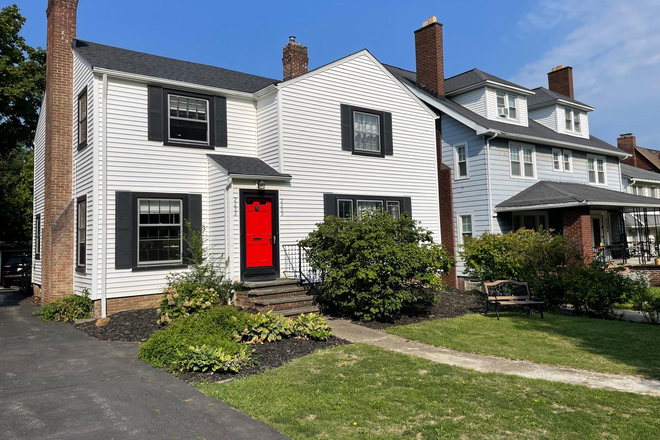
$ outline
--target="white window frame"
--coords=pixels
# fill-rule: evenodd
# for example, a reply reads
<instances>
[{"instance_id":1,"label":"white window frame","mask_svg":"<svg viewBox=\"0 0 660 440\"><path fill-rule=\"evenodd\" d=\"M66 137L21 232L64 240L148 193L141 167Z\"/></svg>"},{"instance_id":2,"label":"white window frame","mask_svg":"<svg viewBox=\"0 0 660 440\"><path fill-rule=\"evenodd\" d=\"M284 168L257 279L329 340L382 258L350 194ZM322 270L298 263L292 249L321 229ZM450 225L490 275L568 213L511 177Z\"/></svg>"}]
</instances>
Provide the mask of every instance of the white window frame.
<instances>
[{"instance_id":1,"label":"white window frame","mask_svg":"<svg viewBox=\"0 0 660 440\"><path fill-rule=\"evenodd\" d=\"M605 156L587 154L587 174L589 185L607 186L608 179L607 174L607 161ZM603 177L604 181L599 183L598 172L598 160L602 160L603 164ZM593 160L594 162L595 182L592 182L589 176L590 169L589 168L589 161Z\"/></svg>"},{"instance_id":2,"label":"white window frame","mask_svg":"<svg viewBox=\"0 0 660 440\"><path fill-rule=\"evenodd\" d=\"M553 148L552 151L552 157L553 171L563 171L564 166L563 165L563 155L562 150L557 148Z\"/></svg>"},{"instance_id":3,"label":"white window frame","mask_svg":"<svg viewBox=\"0 0 660 440\"><path fill-rule=\"evenodd\" d=\"M183 264L183 255L184 251L183 242L183 237L184 229L183 231L184 217L183 210L184 208L182 199L174 198L163 198L146 197L142 198L138 198L136 212L137 217L136 222L137 220L137 250L136 248L137 256L137 267L144 267L168 265L179 265ZM162 225L142 225L140 222L140 202L144 200L149 201L155 200L156 201L169 201L167 202L175 201L179 203L179 210L180 218L179 216L180 238L180 258L177 260L161 260L149 262L140 262L140 226L149 227L164 226Z\"/></svg>"},{"instance_id":4,"label":"white window frame","mask_svg":"<svg viewBox=\"0 0 660 440\"><path fill-rule=\"evenodd\" d=\"M350 220L351 219L355 218L354 217L355 210L354 203L352 199L337 199L337 215L340 219L339 215L340 213L339 205L340 207L340 202L350 202L351 208L350 212L351 212Z\"/></svg>"},{"instance_id":5,"label":"white window frame","mask_svg":"<svg viewBox=\"0 0 660 440\"><path fill-rule=\"evenodd\" d=\"M578 134L582 134L582 116L579 110L568 107L564 107L565 119L564 117L565 130L569 132ZM578 126L576 129L576 116L577 114ZM570 128L568 124L567 124L570 120Z\"/></svg>"},{"instance_id":6,"label":"white window frame","mask_svg":"<svg viewBox=\"0 0 660 440\"><path fill-rule=\"evenodd\" d=\"M536 152L534 145L519 143L515 143L509 142L509 159L510 177L516 179L520 179L537 180ZM532 153L533 176L525 176L524 163L524 151L526 148L531 149ZM513 175L512 156L512 150L515 146L519 148L520 168L520 175Z\"/></svg>"},{"instance_id":7,"label":"white window frame","mask_svg":"<svg viewBox=\"0 0 660 440\"><path fill-rule=\"evenodd\" d=\"M391 214L390 210L390 206L396 206L397 208L397 215L396 217L392 216L396 219L400 218L401 214L401 205L399 201L391 201L391 200L385 202L385 211Z\"/></svg>"},{"instance_id":8,"label":"white window frame","mask_svg":"<svg viewBox=\"0 0 660 440\"><path fill-rule=\"evenodd\" d=\"M469 170L468 149L468 145L467 141L462 143L454 144L455 164L456 162L455 173L455 180L463 180L469 178ZM462 146L465 150L465 162L466 174L461 176L460 172L460 165L458 149Z\"/></svg>"},{"instance_id":9,"label":"white window frame","mask_svg":"<svg viewBox=\"0 0 660 440\"><path fill-rule=\"evenodd\" d=\"M573 172L572 151L570 150L556 148L552 148L552 165L553 171L571 173ZM555 158L555 154L558 154L559 159L558 167L556 167ZM569 165L569 169L566 169L566 163L570 164Z\"/></svg>"},{"instance_id":10,"label":"white window frame","mask_svg":"<svg viewBox=\"0 0 660 440\"><path fill-rule=\"evenodd\" d=\"M354 110L352 113L353 122L352 120L353 134L353 151L365 154L369 154L378 155L382 154L383 150L383 140L382 138L383 134L381 128L381 117L379 114L366 112L367 111ZM377 151L358 148L358 144L355 139L358 132L356 128L356 123L355 119L357 114L360 114L370 116L374 116L377 118L378 136L378 149Z\"/></svg>"},{"instance_id":11,"label":"white window frame","mask_svg":"<svg viewBox=\"0 0 660 440\"><path fill-rule=\"evenodd\" d=\"M458 239L459 246L464 244L464 240L463 219L465 216L470 218L471 231L470 232L472 238L476 237L475 236L475 228L474 217L473 213L470 212L466 213L457 213Z\"/></svg>"},{"instance_id":12,"label":"white window frame","mask_svg":"<svg viewBox=\"0 0 660 440\"><path fill-rule=\"evenodd\" d=\"M203 98L202 97L173 93L167 93L167 100L166 104L167 114L167 122L168 142L186 144L191 144L209 146L210 144L210 127L211 123L209 109L210 111L210 104L209 99ZM180 97L188 99L194 99L206 102L206 141L199 141L186 139L174 138L171 137L171 119L189 121L196 121L193 119L170 116L170 97Z\"/></svg>"},{"instance_id":13,"label":"white window frame","mask_svg":"<svg viewBox=\"0 0 660 440\"><path fill-rule=\"evenodd\" d=\"M357 200L356 201L356 207L358 215L362 213L362 211L360 208L360 203L380 203L381 211L382 212L385 206L385 201L383 200L365 200L359 199Z\"/></svg>"},{"instance_id":14,"label":"white window frame","mask_svg":"<svg viewBox=\"0 0 660 440\"><path fill-rule=\"evenodd\" d=\"M573 173L574 168L573 165L572 156L572 152L573 151L564 149L562 152L563 167L563 171L569 173ZM571 169L567 170L566 167L566 163L568 163Z\"/></svg>"},{"instance_id":15,"label":"white window frame","mask_svg":"<svg viewBox=\"0 0 660 440\"><path fill-rule=\"evenodd\" d=\"M520 109L519 102L517 94L504 91L500 90L495 90L495 95L496 113L497 119L502 119L515 121L519 120ZM503 116L499 114L499 109L500 107L497 101L500 93L504 98L504 106L502 107L506 109L506 115ZM511 117L510 112L509 98L513 98L516 115L515 117Z\"/></svg>"}]
</instances>

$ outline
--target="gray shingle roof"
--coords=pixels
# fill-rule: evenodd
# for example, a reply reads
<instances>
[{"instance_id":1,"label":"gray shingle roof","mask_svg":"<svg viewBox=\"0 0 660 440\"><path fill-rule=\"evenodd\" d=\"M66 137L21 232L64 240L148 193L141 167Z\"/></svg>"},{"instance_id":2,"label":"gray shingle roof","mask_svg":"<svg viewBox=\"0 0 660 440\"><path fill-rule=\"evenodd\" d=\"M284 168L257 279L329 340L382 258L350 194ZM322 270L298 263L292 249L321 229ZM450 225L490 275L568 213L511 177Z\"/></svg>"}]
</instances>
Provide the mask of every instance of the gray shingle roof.
<instances>
[{"instance_id":1,"label":"gray shingle roof","mask_svg":"<svg viewBox=\"0 0 660 440\"><path fill-rule=\"evenodd\" d=\"M260 159L255 157L251 157L227 155L215 154L208 154L207 156L219 165L231 176L256 176L266 178L270 177L283 178L290 178L292 175L280 173Z\"/></svg>"},{"instance_id":2,"label":"gray shingle roof","mask_svg":"<svg viewBox=\"0 0 660 440\"><path fill-rule=\"evenodd\" d=\"M621 175L632 178L648 180L656 180L660 182L660 173L655 172L642 169L625 164L621 164Z\"/></svg>"},{"instance_id":3,"label":"gray shingle roof","mask_svg":"<svg viewBox=\"0 0 660 440\"><path fill-rule=\"evenodd\" d=\"M548 207L559 204L572 204L588 206L597 206L601 204L605 206L615 205L622 208L638 206L660 208L660 200L655 198L640 196L579 183L544 181L540 181L496 206L496 210L505 210L505 208Z\"/></svg>"},{"instance_id":4,"label":"gray shingle roof","mask_svg":"<svg viewBox=\"0 0 660 440\"><path fill-rule=\"evenodd\" d=\"M81 40L75 40L72 44L74 50L93 67L103 68L118 71L172 80L213 87L244 92L255 92L269 85L280 82L279 80L267 78L218 67L153 55Z\"/></svg>"},{"instance_id":5,"label":"gray shingle roof","mask_svg":"<svg viewBox=\"0 0 660 440\"><path fill-rule=\"evenodd\" d=\"M527 101L528 107L541 106L548 105L556 103L560 100L562 100L583 106L592 107L588 105L576 100L556 92L554 92L544 87L539 87L532 90L536 93L535 94L527 97Z\"/></svg>"},{"instance_id":6,"label":"gray shingle roof","mask_svg":"<svg viewBox=\"0 0 660 440\"><path fill-rule=\"evenodd\" d=\"M519 85L495 76L487 73L476 68L469 71L445 79L445 94L449 95L454 92L461 89L474 86L490 81L525 90L531 92L531 90Z\"/></svg>"},{"instance_id":7,"label":"gray shingle roof","mask_svg":"<svg viewBox=\"0 0 660 440\"><path fill-rule=\"evenodd\" d=\"M596 148L605 152L612 152L621 153L621 150L591 135L588 139L559 133L531 119L528 120L528 127L488 119L443 96L438 97L429 95L436 100L479 125L488 129L492 129L502 132L502 137L506 137L507 133L514 135L530 136L547 139L553 141L566 142L592 148ZM396 77L405 84L408 84L428 94L428 92L417 85L414 72L409 71L392 66L386 65L384 66Z\"/></svg>"}]
</instances>

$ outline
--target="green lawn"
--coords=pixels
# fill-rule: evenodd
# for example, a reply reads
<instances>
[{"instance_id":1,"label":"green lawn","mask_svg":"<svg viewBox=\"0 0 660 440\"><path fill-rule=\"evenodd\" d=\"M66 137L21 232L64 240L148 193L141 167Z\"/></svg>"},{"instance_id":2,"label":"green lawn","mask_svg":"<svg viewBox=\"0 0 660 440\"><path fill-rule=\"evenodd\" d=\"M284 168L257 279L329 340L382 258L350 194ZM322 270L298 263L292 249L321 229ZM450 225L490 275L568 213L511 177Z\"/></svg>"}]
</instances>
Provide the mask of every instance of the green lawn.
<instances>
[{"instance_id":1,"label":"green lawn","mask_svg":"<svg viewBox=\"0 0 660 440\"><path fill-rule=\"evenodd\" d=\"M199 389L264 422L293 439L497 439L657 439L660 434L660 398L598 390L498 374L485 374L465 369L443 365L361 344L356 344L317 352L265 373L220 384L197 384Z\"/></svg>"},{"instance_id":2,"label":"green lawn","mask_svg":"<svg viewBox=\"0 0 660 440\"><path fill-rule=\"evenodd\" d=\"M404 326L392 327L386 331L403 337L457 350L499 356L514 359L566 366L608 373L636 375L656 378L660 377L660 327L643 324L546 314L544 321L536 314L528 316L523 313L503 313L500 322L492 315L486 316L476 314L450 319L441 319Z\"/></svg>"}]
</instances>

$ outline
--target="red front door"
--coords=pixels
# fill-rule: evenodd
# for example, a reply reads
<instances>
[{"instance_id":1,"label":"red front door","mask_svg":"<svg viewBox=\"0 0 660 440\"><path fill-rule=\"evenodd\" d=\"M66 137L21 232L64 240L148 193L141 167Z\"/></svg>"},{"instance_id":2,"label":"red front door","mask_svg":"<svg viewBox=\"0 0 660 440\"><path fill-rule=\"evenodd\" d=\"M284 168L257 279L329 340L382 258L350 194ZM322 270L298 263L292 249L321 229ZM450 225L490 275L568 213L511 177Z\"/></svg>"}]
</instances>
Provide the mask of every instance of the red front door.
<instances>
[{"instance_id":1,"label":"red front door","mask_svg":"<svg viewBox=\"0 0 660 440\"><path fill-rule=\"evenodd\" d=\"M245 216L246 258L246 268L263 267L273 267L273 244L272 203L271 199L255 197L246 197Z\"/></svg>"}]
</instances>

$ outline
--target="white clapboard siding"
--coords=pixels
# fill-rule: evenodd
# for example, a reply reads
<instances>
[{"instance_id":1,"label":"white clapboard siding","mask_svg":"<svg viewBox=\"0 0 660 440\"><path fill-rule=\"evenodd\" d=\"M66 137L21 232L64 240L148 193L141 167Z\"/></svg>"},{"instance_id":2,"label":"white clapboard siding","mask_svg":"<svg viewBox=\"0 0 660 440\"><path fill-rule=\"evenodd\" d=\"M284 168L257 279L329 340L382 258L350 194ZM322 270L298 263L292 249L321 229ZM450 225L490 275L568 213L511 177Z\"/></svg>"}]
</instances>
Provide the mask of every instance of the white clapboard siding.
<instances>
[{"instance_id":1,"label":"white clapboard siding","mask_svg":"<svg viewBox=\"0 0 660 440\"><path fill-rule=\"evenodd\" d=\"M42 262L41 259L36 259L36 248L37 244L35 240L36 234L36 214L41 215L41 236L43 236L44 212L44 198L45 188L44 184L45 180L44 170L45 150L45 120L46 96L42 101L41 109L35 134L34 145L34 183L33 206L33 235L32 248L33 262L32 281L34 284L41 285ZM43 247L43 239L42 241L42 249Z\"/></svg>"},{"instance_id":2,"label":"white clapboard siding","mask_svg":"<svg viewBox=\"0 0 660 440\"><path fill-rule=\"evenodd\" d=\"M115 270L115 192L119 191L202 194L202 223L209 225L209 183L207 153L252 156L257 156L256 110L254 101L227 97L228 133L228 148L216 148L215 152L204 149L164 146L158 142L148 141L147 130L147 85L114 79L109 79L108 90L107 140L108 144L108 190L107 205L108 211L107 240L107 298L150 294L160 292L165 283L169 270L139 271Z\"/></svg>"},{"instance_id":3,"label":"white clapboard siding","mask_svg":"<svg viewBox=\"0 0 660 440\"><path fill-rule=\"evenodd\" d=\"M209 159L208 163L209 211L208 226L207 230L210 249L211 253L218 259L224 259L229 257L227 247L227 226L226 222L227 210L226 202L227 196L227 186L229 182L229 178L219 166L218 164Z\"/></svg>"},{"instance_id":4,"label":"white clapboard siding","mask_svg":"<svg viewBox=\"0 0 660 440\"><path fill-rule=\"evenodd\" d=\"M279 146L278 115L277 111L278 107L278 93L272 93L267 96L262 98L257 101L257 127L258 153L260 158L269 165L275 169L279 169Z\"/></svg>"},{"instance_id":5,"label":"white clapboard siding","mask_svg":"<svg viewBox=\"0 0 660 440\"><path fill-rule=\"evenodd\" d=\"M483 117L487 118L486 109L486 87L482 87L462 94L452 96L451 99L455 102L478 114Z\"/></svg>"},{"instance_id":6,"label":"white clapboard siding","mask_svg":"<svg viewBox=\"0 0 660 440\"><path fill-rule=\"evenodd\" d=\"M74 52L73 115L72 140L73 168L72 176L73 180L74 218L74 259L77 259L77 207L76 202L77 198L85 195L87 199L86 214L86 260L87 266L84 272L74 270L74 292L80 294L87 288L95 299L96 293L92 286L94 253L93 248L94 198L94 155L96 151L94 100L95 99L94 80L91 67ZM87 87L87 146L78 151L78 96Z\"/></svg>"},{"instance_id":7,"label":"white clapboard siding","mask_svg":"<svg viewBox=\"0 0 660 440\"><path fill-rule=\"evenodd\" d=\"M529 112L529 117L535 121L555 131L558 131L557 124L557 105L551 105L543 107L534 109Z\"/></svg>"}]
</instances>

